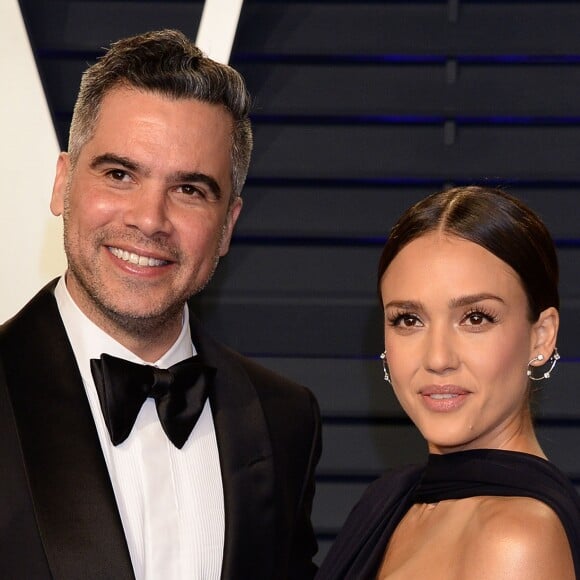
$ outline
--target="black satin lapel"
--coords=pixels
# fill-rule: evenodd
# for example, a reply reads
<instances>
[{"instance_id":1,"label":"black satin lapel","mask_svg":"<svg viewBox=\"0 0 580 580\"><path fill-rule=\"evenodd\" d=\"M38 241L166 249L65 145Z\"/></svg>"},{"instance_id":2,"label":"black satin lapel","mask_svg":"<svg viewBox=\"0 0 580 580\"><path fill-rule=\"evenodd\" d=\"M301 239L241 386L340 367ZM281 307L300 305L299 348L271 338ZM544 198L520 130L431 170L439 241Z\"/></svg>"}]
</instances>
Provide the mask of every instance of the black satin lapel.
<instances>
[{"instance_id":1,"label":"black satin lapel","mask_svg":"<svg viewBox=\"0 0 580 580\"><path fill-rule=\"evenodd\" d=\"M197 323L194 318L192 322L192 335L194 343L205 364L217 368L213 386L210 390L210 399L218 443L225 502L225 545L221 580L248 578L255 580L273 578L274 568L276 517L274 490L274 468L270 438L264 414L253 386L243 369L233 358L229 352L204 336L196 329Z\"/></svg>"},{"instance_id":2,"label":"black satin lapel","mask_svg":"<svg viewBox=\"0 0 580 580\"><path fill-rule=\"evenodd\" d=\"M56 580L113 578L122 580L134 578L128 550L112 488L81 378L52 293L54 282L40 292L22 312L5 326L1 335L1 350L13 404L38 526L52 575Z\"/></svg>"},{"instance_id":3,"label":"black satin lapel","mask_svg":"<svg viewBox=\"0 0 580 580\"><path fill-rule=\"evenodd\" d=\"M269 436L262 410L257 399L245 377L236 377L227 369L220 368L217 372L210 396L219 450L225 501L225 543L222 579L249 578L270 578L273 564L270 557L274 553L275 531L274 474L272 453Z\"/></svg>"}]
</instances>

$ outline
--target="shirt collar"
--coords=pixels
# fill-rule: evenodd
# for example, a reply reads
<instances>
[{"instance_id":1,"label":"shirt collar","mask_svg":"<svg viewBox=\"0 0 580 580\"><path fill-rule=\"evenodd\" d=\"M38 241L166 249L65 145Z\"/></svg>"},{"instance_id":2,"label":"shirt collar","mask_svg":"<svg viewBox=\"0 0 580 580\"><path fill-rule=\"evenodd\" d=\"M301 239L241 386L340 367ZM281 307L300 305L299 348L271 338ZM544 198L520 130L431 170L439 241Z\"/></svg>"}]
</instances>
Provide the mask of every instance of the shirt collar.
<instances>
[{"instance_id":1,"label":"shirt collar","mask_svg":"<svg viewBox=\"0 0 580 580\"><path fill-rule=\"evenodd\" d=\"M76 357L78 361L87 361L93 358L98 358L104 353L141 364L152 364L145 361L118 342L110 336L87 317L74 301L66 287L65 276L62 276L58 282L54 292L60 314ZM184 304L182 328L179 336L175 342L153 365L162 368L167 368L197 353L192 343L190 331L188 305Z\"/></svg>"}]
</instances>

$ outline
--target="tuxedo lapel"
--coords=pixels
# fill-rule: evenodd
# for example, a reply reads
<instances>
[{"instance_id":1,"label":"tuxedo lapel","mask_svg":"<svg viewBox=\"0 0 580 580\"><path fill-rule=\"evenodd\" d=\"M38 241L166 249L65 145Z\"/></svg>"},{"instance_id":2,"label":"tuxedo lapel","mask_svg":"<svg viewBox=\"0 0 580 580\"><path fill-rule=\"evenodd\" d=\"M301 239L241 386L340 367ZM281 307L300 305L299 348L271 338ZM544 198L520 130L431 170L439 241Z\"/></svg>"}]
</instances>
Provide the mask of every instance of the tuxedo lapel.
<instances>
[{"instance_id":1,"label":"tuxedo lapel","mask_svg":"<svg viewBox=\"0 0 580 580\"><path fill-rule=\"evenodd\" d=\"M215 380L210 392L210 399L218 444L225 502L225 542L222 579L242 578L267 579L273 578L275 545L275 525L274 469L271 443L265 417L256 392L247 374L232 352L212 340L201 332L197 320L192 317L191 324L194 345L205 363L216 368Z\"/></svg>"},{"instance_id":2,"label":"tuxedo lapel","mask_svg":"<svg viewBox=\"0 0 580 580\"><path fill-rule=\"evenodd\" d=\"M7 382L13 404L38 528L54 580L114 578L120 580L134 578L127 546L108 473L80 375L53 296L53 282L36 296L26 308L3 328L0 338Z\"/></svg>"}]
</instances>

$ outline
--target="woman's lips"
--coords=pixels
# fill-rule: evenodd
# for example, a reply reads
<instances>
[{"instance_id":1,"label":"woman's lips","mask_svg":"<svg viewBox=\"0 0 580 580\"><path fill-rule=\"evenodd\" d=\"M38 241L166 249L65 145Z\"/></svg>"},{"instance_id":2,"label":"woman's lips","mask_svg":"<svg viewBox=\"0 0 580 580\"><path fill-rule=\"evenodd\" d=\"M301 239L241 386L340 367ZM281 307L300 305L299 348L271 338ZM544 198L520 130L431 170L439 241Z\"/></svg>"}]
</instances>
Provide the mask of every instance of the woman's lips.
<instances>
[{"instance_id":1,"label":"woman's lips","mask_svg":"<svg viewBox=\"0 0 580 580\"><path fill-rule=\"evenodd\" d=\"M455 410L464 404L470 392L463 388L455 385L431 385L422 389L419 393L425 405L431 410L438 412L446 412Z\"/></svg>"}]
</instances>

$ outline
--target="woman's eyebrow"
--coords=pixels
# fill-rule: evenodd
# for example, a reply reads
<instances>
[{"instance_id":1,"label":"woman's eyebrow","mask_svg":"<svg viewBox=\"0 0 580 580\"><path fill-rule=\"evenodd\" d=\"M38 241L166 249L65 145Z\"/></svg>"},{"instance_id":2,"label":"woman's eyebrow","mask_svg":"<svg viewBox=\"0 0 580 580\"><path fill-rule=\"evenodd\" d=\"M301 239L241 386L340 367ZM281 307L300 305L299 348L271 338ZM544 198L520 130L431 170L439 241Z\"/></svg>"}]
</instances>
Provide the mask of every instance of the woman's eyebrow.
<instances>
[{"instance_id":1,"label":"woman's eyebrow","mask_svg":"<svg viewBox=\"0 0 580 580\"><path fill-rule=\"evenodd\" d=\"M494 300L502 303L506 302L502 298L494 294L490 293L477 293L479 294L466 295L451 299L449 303L450 307L453 308L466 306L485 300Z\"/></svg>"},{"instance_id":2,"label":"woman's eyebrow","mask_svg":"<svg viewBox=\"0 0 580 580\"><path fill-rule=\"evenodd\" d=\"M394 300L390 301L384 305L384 308L397 308L407 310L422 310L425 308L421 302L405 300Z\"/></svg>"}]
</instances>

